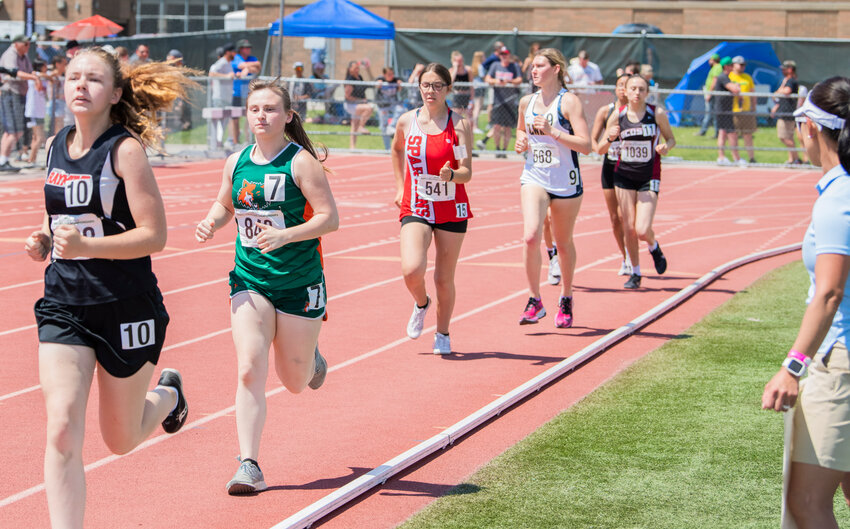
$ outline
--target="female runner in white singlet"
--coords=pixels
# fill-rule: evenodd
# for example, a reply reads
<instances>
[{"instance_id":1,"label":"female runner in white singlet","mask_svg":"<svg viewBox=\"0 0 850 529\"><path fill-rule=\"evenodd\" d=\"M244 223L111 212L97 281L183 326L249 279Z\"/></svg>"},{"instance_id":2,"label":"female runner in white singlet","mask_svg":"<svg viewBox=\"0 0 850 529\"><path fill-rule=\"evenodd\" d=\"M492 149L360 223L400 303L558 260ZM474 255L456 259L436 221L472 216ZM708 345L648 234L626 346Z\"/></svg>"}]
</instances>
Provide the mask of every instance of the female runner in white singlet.
<instances>
[{"instance_id":1,"label":"female runner in white singlet","mask_svg":"<svg viewBox=\"0 0 850 529\"><path fill-rule=\"evenodd\" d=\"M561 52L552 48L546 48L537 53L532 62L532 82L541 89L534 94L524 96L520 102L515 150L519 153L529 151L520 181L524 229L524 260L530 295L528 302L520 320L520 324L536 323L546 313L540 296L539 279L541 263L540 242L547 209L551 212L551 228L560 259L562 280L558 314L555 318L555 327L564 328L572 326L572 282L576 259L572 234L581 203L583 188L578 161L578 153L588 154L592 146L580 99L565 90L564 80L566 61Z\"/></svg>"}]
</instances>

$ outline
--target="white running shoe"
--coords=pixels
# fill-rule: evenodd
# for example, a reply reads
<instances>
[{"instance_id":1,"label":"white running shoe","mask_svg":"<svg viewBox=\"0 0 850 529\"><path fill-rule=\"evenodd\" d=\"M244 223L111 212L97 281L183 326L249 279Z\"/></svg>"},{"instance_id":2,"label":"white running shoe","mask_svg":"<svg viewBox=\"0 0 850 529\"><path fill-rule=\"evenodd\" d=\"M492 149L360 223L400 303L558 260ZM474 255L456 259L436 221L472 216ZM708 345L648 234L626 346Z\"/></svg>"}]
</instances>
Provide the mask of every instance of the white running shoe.
<instances>
[{"instance_id":1,"label":"white running shoe","mask_svg":"<svg viewBox=\"0 0 850 529\"><path fill-rule=\"evenodd\" d=\"M621 264L620 268L617 275L622 276L631 275L632 269L630 264L626 261L622 261Z\"/></svg>"},{"instance_id":2,"label":"white running shoe","mask_svg":"<svg viewBox=\"0 0 850 529\"><path fill-rule=\"evenodd\" d=\"M436 331L434 340L433 351L434 354L445 355L453 353L452 352L450 340L450 336L437 332Z\"/></svg>"},{"instance_id":3,"label":"white running shoe","mask_svg":"<svg viewBox=\"0 0 850 529\"><path fill-rule=\"evenodd\" d=\"M430 306L430 297L426 297L427 301L425 307L420 308L415 302L413 312L409 320L407 327L407 334L409 338L416 339L420 336L424 325L424 321L427 311Z\"/></svg>"},{"instance_id":4,"label":"white running shoe","mask_svg":"<svg viewBox=\"0 0 850 529\"><path fill-rule=\"evenodd\" d=\"M735 162L735 164L741 167L746 167L749 165L746 159L741 158Z\"/></svg>"},{"instance_id":5,"label":"white running shoe","mask_svg":"<svg viewBox=\"0 0 850 529\"><path fill-rule=\"evenodd\" d=\"M256 464L249 460L241 461L241 464L233 478L227 483L226 488L229 495L249 494L266 490L267 488L262 471Z\"/></svg>"},{"instance_id":6,"label":"white running shoe","mask_svg":"<svg viewBox=\"0 0 850 529\"><path fill-rule=\"evenodd\" d=\"M559 258L557 254L550 258L549 262L548 275L548 283L552 285L558 285L561 280L561 271L559 263Z\"/></svg>"},{"instance_id":7,"label":"white running shoe","mask_svg":"<svg viewBox=\"0 0 850 529\"><path fill-rule=\"evenodd\" d=\"M726 166L731 165L731 163L729 159L728 160L725 156L723 157L718 157L716 163L719 165Z\"/></svg>"}]
</instances>

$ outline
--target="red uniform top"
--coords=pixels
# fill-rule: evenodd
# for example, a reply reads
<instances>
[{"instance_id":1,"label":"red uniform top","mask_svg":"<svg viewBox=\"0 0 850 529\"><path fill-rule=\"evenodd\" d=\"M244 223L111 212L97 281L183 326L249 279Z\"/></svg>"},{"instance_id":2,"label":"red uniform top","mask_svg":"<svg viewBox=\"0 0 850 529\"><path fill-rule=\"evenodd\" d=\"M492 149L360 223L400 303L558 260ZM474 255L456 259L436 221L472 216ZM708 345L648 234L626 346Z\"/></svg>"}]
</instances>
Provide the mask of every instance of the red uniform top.
<instances>
[{"instance_id":1,"label":"red uniform top","mask_svg":"<svg viewBox=\"0 0 850 529\"><path fill-rule=\"evenodd\" d=\"M425 134L420 128L415 117L405 138L405 151L406 165L403 197L400 212L400 219L409 216L416 216L435 224L462 221L473 217L464 185L451 182L444 182L439 179L440 170L448 160L452 169L459 169L458 159L464 159L466 155L458 145L458 137L453 124L452 113L450 109L446 128L440 134L432 135Z\"/></svg>"}]
</instances>

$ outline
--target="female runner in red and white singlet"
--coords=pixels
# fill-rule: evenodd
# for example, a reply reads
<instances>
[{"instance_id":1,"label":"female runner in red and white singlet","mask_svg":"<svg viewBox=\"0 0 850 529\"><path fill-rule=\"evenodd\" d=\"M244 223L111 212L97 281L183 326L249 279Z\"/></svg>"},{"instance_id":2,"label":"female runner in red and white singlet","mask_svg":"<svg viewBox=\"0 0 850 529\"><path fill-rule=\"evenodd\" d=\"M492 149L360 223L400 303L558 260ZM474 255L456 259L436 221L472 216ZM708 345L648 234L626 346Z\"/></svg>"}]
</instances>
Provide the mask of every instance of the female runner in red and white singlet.
<instances>
[{"instance_id":1,"label":"female runner in red and white singlet","mask_svg":"<svg viewBox=\"0 0 850 529\"><path fill-rule=\"evenodd\" d=\"M468 219L472 217L464 184L472 177L470 152L472 141L472 129L468 121L447 107L446 98L451 89L451 77L448 69L438 63L430 63L418 77L424 106L403 114L398 122L391 152L397 187L395 203L400 209L402 270L406 285L414 299L415 306L407 327L407 335L414 340L422 333L426 311L431 306L425 283L428 247L434 237L436 256L434 277L437 301L437 324L433 350L434 354L451 354L448 328L455 300L454 274Z\"/></svg>"}]
</instances>

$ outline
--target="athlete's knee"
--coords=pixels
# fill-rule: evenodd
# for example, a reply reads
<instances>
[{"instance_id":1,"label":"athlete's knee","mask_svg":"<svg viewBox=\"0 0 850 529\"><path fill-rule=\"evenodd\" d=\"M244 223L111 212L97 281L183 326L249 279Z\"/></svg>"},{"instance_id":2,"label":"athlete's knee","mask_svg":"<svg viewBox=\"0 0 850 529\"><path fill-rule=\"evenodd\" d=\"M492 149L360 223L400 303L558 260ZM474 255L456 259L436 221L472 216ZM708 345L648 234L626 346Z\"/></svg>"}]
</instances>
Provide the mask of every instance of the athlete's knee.
<instances>
[{"instance_id":1,"label":"athlete's knee","mask_svg":"<svg viewBox=\"0 0 850 529\"><path fill-rule=\"evenodd\" d=\"M402 275L406 284L415 284L424 280L425 272L425 266L418 264L402 265Z\"/></svg>"},{"instance_id":2,"label":"athlete's knee","mask_svg":"<svg viewBox=\"0 0 850 529\"><path fill-rule=\"evenodd\" d=\"M246 361L240 361L237 370L239 384L247 388L251 388L259 383L264 385L266 378L266 370L252 362Z\"/></svg>"},{"instance_id":3,"label":"athlete's knee","mask_svg":"<svg viewBox=\"0 0 850 529\"><path fill-rule=\"evenodd\" d=\"M76 448L82 445L77 437L83 435L74 427L74 423L68 415L61 417L49 417L47 423L46 441L47 447L64 460L69 460L76 456L81 456L81 451Z\"/></svg>"},{"instance_id":4,"label":"athlete's knee","mask_svg":"<svg viewBox=\"0 0 850 529\"><path fill-rule=\"evenodd\" d=\"M652 229L648 226L636 226L635 231L637 238L642 241L648 241L652 236Z\"/></svg>"},{"instance_id":5,"label":"athlete's knee","mask_svg":"<svg viewBox=\"0 0 850 529\"><path fill-rule=\"evenodd\" d=\"M437 290L438 294L443 293L441 294L451 293L454 289L454 278L452 274L442 273L435 273L434 278L435 287Z\"/></svg>"},{"instance_id":6,"label":"athlete's knee","mask_svg":"<svg viewBox=\"0 0 850 529\"><path fill-rule=\"evenodd\" d=\"M523 235L523 242L527 247L535 249L539 248L542 239L542 235L541 230L537 229L531 231L525 231Z\"/></svg>"},{"instance_id":7,"label":"athlete's knee","mask_svg":"<svg viewBox=\"0 0 850 529\"><path fill-rule=\"evenodd\" d=\"M618 210L609 211L609 219L613 228L616 229L622 227L622 219Z\"/></svg>"}]
</instances>

